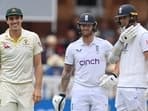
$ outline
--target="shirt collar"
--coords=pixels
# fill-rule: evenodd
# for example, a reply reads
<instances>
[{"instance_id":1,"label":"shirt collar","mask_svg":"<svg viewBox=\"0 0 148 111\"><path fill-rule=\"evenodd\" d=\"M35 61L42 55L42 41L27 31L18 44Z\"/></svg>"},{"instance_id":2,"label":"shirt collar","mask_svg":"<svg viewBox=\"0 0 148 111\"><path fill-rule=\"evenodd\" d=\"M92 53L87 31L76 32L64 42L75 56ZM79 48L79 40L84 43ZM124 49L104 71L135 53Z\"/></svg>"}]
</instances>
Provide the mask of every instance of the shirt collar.
<instances>
[{"instance_id":1,"label":"shirt collar","mask_svg":"<svg viewBox=\"0 0 148 111\"><path fill-rule=\"evenodd\" d=\"M6 35L6 39L13 40L14 40L10 35L9 30L11 29L8 28L5 33ZM21 34L21 35L18 40L21 40L24 36L24 32L23 34L24 30L22 27L21 31L22 29Z\"/></svg>"},{"instance_id":2,"label":"shirt collar","mask_svg":"<svg viewBox=\"0 0 148 111\"><path fill-rule=\"evenodd\" d=\"M95 35L94 38L92 42L91 41L90 45L96 45L96 41L97 37ZM79 41L80 41L80 44L84 46L85 45L86 45L83 40L82 37L81 37Z\"/></svg>"}]
</instances>

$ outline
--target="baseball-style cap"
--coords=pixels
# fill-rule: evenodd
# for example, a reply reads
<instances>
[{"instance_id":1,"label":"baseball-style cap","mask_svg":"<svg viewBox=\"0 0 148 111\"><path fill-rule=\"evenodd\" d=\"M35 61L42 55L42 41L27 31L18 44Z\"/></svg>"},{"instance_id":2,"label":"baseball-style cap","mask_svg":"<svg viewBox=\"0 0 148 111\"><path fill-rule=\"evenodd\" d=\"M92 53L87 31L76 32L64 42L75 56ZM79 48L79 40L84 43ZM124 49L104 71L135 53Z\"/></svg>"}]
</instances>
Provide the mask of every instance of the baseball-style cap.
<instances>
[{"instance_id":1,"label":"baseball-style cap","mask_svg":"<svg viewBox=\"0 0 148 111\"><path fill-rule=\"evenodd\" d=\"M22 16L23 18L23 14L21 10L22 9L17 8L11 8L7 10L6 14L6 18L10 16L15 16L13 15Z\"/></svg>"}]
</instances>

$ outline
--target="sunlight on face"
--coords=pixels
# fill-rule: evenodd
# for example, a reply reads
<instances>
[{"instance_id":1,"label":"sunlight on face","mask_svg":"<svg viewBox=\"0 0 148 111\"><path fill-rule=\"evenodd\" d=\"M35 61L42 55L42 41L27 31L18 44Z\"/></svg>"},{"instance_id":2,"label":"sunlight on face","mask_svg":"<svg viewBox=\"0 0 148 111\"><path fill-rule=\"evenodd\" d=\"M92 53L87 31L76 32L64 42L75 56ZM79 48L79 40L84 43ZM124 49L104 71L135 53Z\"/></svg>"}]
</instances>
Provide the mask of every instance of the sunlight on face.
<instances>
[{"instance_id":1,"label":"sunlight on face","mask_svg":"<svg viewBox=\"0 0 148 111\"><path fill-rule=\"evenodd\" d=\"M9 27L10 30L20 30L22 26L22 21L23 21L21 16L9 16L7 19L7 23Z\"/></svg>"},{"instance_id":2,"label":"sunlight on face","mask_svg":"<svg viewBox=\"0 0 148 111\"><path fill-rule=\"evenodd\" d=\"M81 32L83 36L88 36L92 34L93 32L93 24L81 24L80 26Z\"/></svg>"},{"instance_id":3,"label":"sunlight on face","mask_svg":"<svg viewBox=\"0 0 148 111\"><path fill-rule=\"evenodd\" d=\"M121 27L125 27L124 26L126 27L129 23L129 17L127 16L122 16L124 17L119 17L120 23L121 23Z\"/></svg>"}]
</instances>

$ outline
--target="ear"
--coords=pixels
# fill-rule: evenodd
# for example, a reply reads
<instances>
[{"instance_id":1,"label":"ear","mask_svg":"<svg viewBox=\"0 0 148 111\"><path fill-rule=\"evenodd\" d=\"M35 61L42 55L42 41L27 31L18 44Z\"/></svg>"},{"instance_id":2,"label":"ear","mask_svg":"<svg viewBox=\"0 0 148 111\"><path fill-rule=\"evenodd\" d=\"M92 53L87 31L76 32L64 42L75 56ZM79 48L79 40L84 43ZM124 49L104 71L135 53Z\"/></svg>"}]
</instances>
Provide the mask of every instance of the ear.
<instances>
[{"instance_id":1,"label":"ear","mask_svg":"<svg viewBox=\"0 0 148 111\"><path fill-rule=\"evenodd\" d=\"M78 21L77 21L76 25L77 29L80 29L80 25Z\"/></svg>"},{"instance_id":2,"label":"ear","mask_svg":"<svg viewBox=\"0 0 148 111\"><path fill-rule=\"evenodd\" d=\"M96 32L97 28L97 22L95 22L93 26L93 31Z\"/></svg>"},{"instance_id":3,"label":"ear","mask_svg":"<svg viewBox=\"0 0 148 111\"><path fill-rule=\"evenodd\" d=\"M78 21L76 26L78 31L81 32L80 25Z\"/></svg>"},{"instance_id":4,"label":"ear","mask_svg":"<svg viewBox=\"0 0 148 111\"><path fill-rule=\"evenodd\" d=\"M6 23L9 24L8 19L6 19Z\"/></svg>"}]
</instances>

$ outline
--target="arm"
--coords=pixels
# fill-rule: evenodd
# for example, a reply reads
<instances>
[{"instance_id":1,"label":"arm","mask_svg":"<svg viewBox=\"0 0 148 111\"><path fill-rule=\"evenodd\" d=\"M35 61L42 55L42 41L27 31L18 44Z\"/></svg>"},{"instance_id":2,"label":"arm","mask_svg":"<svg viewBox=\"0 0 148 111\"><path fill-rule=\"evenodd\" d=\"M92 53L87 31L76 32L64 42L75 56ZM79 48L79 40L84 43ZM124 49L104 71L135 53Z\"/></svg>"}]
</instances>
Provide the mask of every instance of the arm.
<instances>
[{"instance_id":1,"label":"arm","mask_svg":"<svg viewBox=\"0 0 148 111\"><path fill-rule=\"evenodd\" d=\"M34 55L34 67L35 71L34 69L35 73L35 87L33 95L33 98L34 102L38 102L41 98L41 94L42 80L43 73L42 72L42 67L41 58L41 54L40 53L36 55Z\"/></svg>"},{"instance_id":2,"label":"arm","mask_svg":"<svg viewBox=\"0 0 148 111\"><path fill-rule=\"evenodd\" d=\"M145 60L147 64L146 64L148 67L148 51L145 51L144 54ZM148 101L148 87L147 90L145 92L145 96ZM146 76L147 82L148 85L148 71Z\"/></svg>"},{"instance_id":3,"label":"arm","mask_svg":"<svg viewBox=\"0 0 148 111\"><path fill-rule=\"evenodd\" d=\"M116 63L112 71L110 72L107 73L109 74L104 74L104 75L100 77L99 82L99 86L100 86L107 89L111 89L115 87L117 85L118 81L119 67L119 62L118 60L117 65Z\"/></svg>"},{"instance_id":4,"label":"arm","mask_svg":"<svg viewBox=\"0 0 148 111\"><path fill-rule=\"evenodd\" d=\"M145 59L147 67L148 67L148 51L145 51L144 54ZM147 83L148 81L148 71L146 76L147 78Z\"/></svg>"},{"instance_id":5,"label":"arm","mask_svg":"<svg viewBox=\"0 0 148 111\"><path fill-rule=\"evenodd\" d=\"M61 93L59 95L55 95L53 98L52 102L55 109L55 111L63 111L65 103L66 91L67 88L70 81L71 76L73 71L73 66L71 65L65 64L64 67L62 74L61 85Z\"/></svg>"},{"instance_id":6,"label":"arm","mask_svg":"<svg viewBox=\"0 0 148 111\"><path fill-rule=\"evenodd\" d=\"M121 33L119 39L114 46L112 51L108 57L108 61L111 63L115 63L120 59L120 55L123 48L124 48L124 44L127 43L128 43L134 39L136 37L137 33L137 26L139 25L133 26L134 25L131 26Z\"/></svg>"},{"instance_id":7,"label":"arm","mask_svg":"<svg viewBox=\"0 0 148 111\"><path fill-rule=\"evenodd\" d=\"M122 43L122 42L118 40L114 46L111 53L109 54L108 59L109 63L113 63L112 64L117 62L118 61L119 61L122 49L123 49L124 45L124 43Z\"/></svg>"},{"instance_id":8,"label":"arm","mask_svg":"<svg viewBox=\"0 0 148 111\"><path fill-rule=\"evenodd\" d=\"M115 67L113 73L117 75L115 76L119 76L120 68L119 66L120 62L119 60L115 65Z\"/></svg>"},{"instance_id":9,"label":"arm","mask_svg":"<svg viewBox=\"0 0 148 111\"><path fill-rule=\"evenodd\" d=\"M144 54L145 60L148 61L148 51L145 51Z\"/></svg>"},{"instance_id":10,"label":"arm","mask_svg":"<svg viewBox=\"0 0 148 111\"><path fill-rule=\"evenodd\" d=\"M147 45L148 37L148 32L146 32L142 34L140 41L140 45L144 55L145 61L145 67L147 70L148 64L148 43ZM145 94L145 97L148 101L148 72L146 69L145 75L146 73L145 78L145 79L147 83L147 89L144 94Z\"/></svg>"},{"instance_id":11,"label":"arm","mask_svg":"<svg viewBox=\"0 0 148 111\"><path fill-rule=\"evenodd\" d=\"M62 93L66 93L66 90L68 86L70 80L73 70L73 66L71 65L65 64L62 74L61 85L61 91Z\"/></svg>"},{"instance_id":12,"label":"arm","mask_svg":"<svg viewBox=\"0 0 148 111\"><path fill-rule=\"evenodd\" d=\"M52 100L52 101L55 111L63 111L65 103L66 92L68 85L70 81L71 76L73 72L74 57L73 54L73 47L71 44L67 47L65 55L65 62L63 70L62 75L61 81L60 88L61 93L57 95L54 96Z\"/></svg>"}]
</instances>

